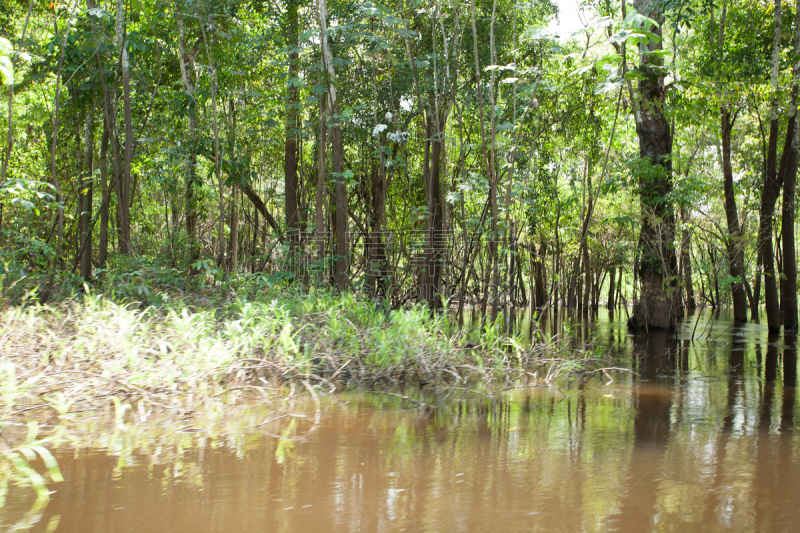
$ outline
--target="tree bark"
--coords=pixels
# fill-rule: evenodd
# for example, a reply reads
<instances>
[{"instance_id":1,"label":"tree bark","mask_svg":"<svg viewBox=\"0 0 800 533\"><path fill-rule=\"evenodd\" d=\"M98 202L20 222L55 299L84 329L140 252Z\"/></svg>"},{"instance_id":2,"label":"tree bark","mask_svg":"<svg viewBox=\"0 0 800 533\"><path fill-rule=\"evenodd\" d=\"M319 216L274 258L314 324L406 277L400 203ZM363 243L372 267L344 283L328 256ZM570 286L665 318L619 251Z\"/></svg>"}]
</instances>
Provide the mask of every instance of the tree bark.
<instances>
[{"instance_id":1,"label":"tree bark","mask_svg":"<svg viewBox=\"0 0 800 533\"><path fill-rule=\"evenodd\" d=\"M666 91L660 58L642 53L640 67L648 75L648 79L640 81L638 86L639 100L635 114L640 157L649 164L638 176L643 219L638 244L638 254L636 270L641 286L640 298L635 304L629 324L633 329L672 329L676 326L677 261L674 245L674 233L675 223L673 207L667 199L672 189L672 132L663 107ZM634 6L638 12L661 23L662 16L654 0L634 0ZM640 45L640 52L653 52L662 49L661 41ZM661 27L650 28L657 35L661 36Z\"/></svg>"},{"instance_id":2,"label":"tree bark","mask_svg":"<svg viewBox=\"0 0 800 533\"><path fill-rule=\"evenodd\" d=\"M120 252L124 254L130 254L132 250L130 227L131 169L133 149L133 138L130 89L130 66L126 46L124 14L125 8L123 0L117 0L117 33L120 34L120 23L122 24L121 55L123 94L123 114L125 137L122 171L122 179L117 182L118 192L118 210L120 225L119 230Z\"/></svg>"},{"instance_id":3,"label":"tree bark","mask_svg":"<svg viewBox=\"0 0 800 533\"><path fill-rule=\"evenodd\" d=\"M287 239L291 250L295 250L299 246L300 224L298 209L298 191L299 187L298 178L298 138L300 125L298 118L299 92L298 85L298 62L299 58L298 47L298 8L299 0L287 0L287 6L286 37L287 45L292 48L289 55L286 109L284 158L284 174L285 214L287 229Z\"/></svg>"},{"instance_id":4,"label":"tree bark","mask_svg":"<svg viewBox=\"0 0 800 533\"><path fill-rule=\"evenodd\" d=\"M426 225L427 233L427 244L419 280L420 285L419 290L420 300L424 301L432 308L440 308L442 303L440 298L442 273L443 269L445 236L444 232L441 187L441 171L444 149L444 132L447 116L432 117L429 113L427 118L432 134L429 141L431 146L430 166L426 191L426 203L428 218Z\"/></svg>"},{"instance_id":5,"label":"tree bark","mask_svg":"<svg viewBox=\"0 0 800 533\"><path fill-rule=\"evenodd\" d=\"M783 299L783 318L784 332L795 332L798 328L797 275L795 235L795 193L798 168L798 150L800 142L800 128L797 123L798 109L798 95L800 91L800 58L793 66L793 84L790 108L790 116L795 117L795 126L791 132L792 137L784 182L782 209L782 231L784 288ZM795 57L800 57L800 8L796 12L794 43Z\"/></svg>"},{"instance_id":6,"label":"tree bark","mask_svg":"<svg viewBox=\"0 0 800 533\"><path fill-rule=\"evenodd\" d=\"M681 273L683 277L683 281L685 290L685 303L687 310L692 311L696 309L696 301L693 283L691 259L690 253L691 247L691 235L688 226L689 219L688 212L685 206L681 206L681 219L683 224L681 246Z\"/></svg>"},{"instance_id":7,"label":"tree bark","mask_svg":"<svg viewBox=\"0 0 800 533\"><path fill-rule=\"evenodd\" d=\"M318 0L318 10L323 60L323 64L327 75L327 88L330 110L334 123L331 128L331 145L332 169L335 180L334 192L335 200L335 231L336 243L335 247L336 257L334 272L334 282L341 292L349 289L349 250L347 241L348 229L348 198L346 181L343 164L343 138L339 115L339 109L335 81L335 70L333 64L333 56L327 33L327 0Z\"/></svg>"},{"instance_id":8,"label":"tree bark","mask_svg":"<svg viewBox=\"0 0 800 533\"><path fill-rule=\"evenodd\" d=\"M782 20L780 0L774 0L774 23L773 50L771 71L772 98L770 114L769 137L767 152L766 172L762 191L757 246L764 277L765 308L770 332L775 333L779 331L782 323L778 290L775 269L775 262L772 238L772 230L775 205L782 186L783 171L777 167L777 152L779 117L778 83L779 79L781 26ZM784 167L784 161L791 138L788 132L793 130L797 117L790 117L787 131L787 141L780 167Z\"/></svg>"},{"instance_id":9,"label":"tree bark","mask_svg":"<svg viewBox=\"0 0 800 533\"><path fill-rule=\"evenodd\" d=\"M80 184L79 205L80 212L79 223L79 250L81 255L80 260L80 276L86 280L91 276L92 268L92 242L93 234L91 221L93 209L93 180L94 158L94 100L86 113L84 131L84 170Z\"/></svg>"},{"instance_id":10,"label":"tree bark","mask_svg":"<svg viewBox=\"0 0 800 533\"><path fill-rule=\"evenodd\" d=\"M100 224L98 240L98 264L100 268L105 268L108 255L108 233L110 193L108 184L107 157L110 135L110 128L108 118L108 113L106 112L104 117L103 126L103 131L100 150L100 176L101 192L103 201L100 207ZM106 101L104 97L104 106L106 106Z\"/></svg>"},{"instance_id":11,"label":"tree bark","mask_svg":"<svg viewBox=\"0 0 800 533\"><path fill-rule=\"evenodd\" d=\"M731 158L731 136L736 116L732 113L729 105L723 105L720 109L720 117L721 125L724 195L727 226L726 246L728 255L729 270L730 276L735 279L731 284L731 292L733 304L734 321L738 323L746 323L748 307L746 294L744 288L744 253L742 232L740 226L733 182L733 176Z\"/></svg>"},{"instance_id":12,"label":"tree bark","mask_svg":"<svg viewBox=\"0 0 800 533\"><path fill-rule=\"evenodd\" d=\"M189 154L187 160L184 196L186 229L189 248L189 259L190 271L194 270L193 264L200 258L200 250L197 233L198 208L195 189L201 185L196 174L198 141L197 136L197 109L196 107L189 112L187 141ZM199 49L196 45L190 50L186 51L184 26L182 17L176 12L178 28L179 62L184 89L190 98L194 98L194 81L191 75L194 71L194 62Z\"/></svg>"}]
</instances>

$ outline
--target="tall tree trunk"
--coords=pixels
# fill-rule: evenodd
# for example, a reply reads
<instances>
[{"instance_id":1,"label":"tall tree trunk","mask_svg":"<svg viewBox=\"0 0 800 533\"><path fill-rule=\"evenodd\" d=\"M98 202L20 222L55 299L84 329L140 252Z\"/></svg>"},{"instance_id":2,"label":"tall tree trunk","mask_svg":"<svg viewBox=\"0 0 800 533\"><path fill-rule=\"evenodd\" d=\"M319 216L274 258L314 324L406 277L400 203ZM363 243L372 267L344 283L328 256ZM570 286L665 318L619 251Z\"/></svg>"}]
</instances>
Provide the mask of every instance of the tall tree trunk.
<instances>
[{"instance_id":1,"label":"tall tree trunk","mask_svg":"<svg viewBox=\"0 0 800 533\"><path fill-rule=\"evenodd\" d=\"M124 18L125 8L123 0L117 0L117 33L120 33L120 22L122 25L121 58L123 93L123 115L125 135L124 154L122 169L122 179L117 182L118 192L118 209L120 225L119 230L120 252L124 254L130 254L132 250L130 227L131 168L133 149L133 138L130 89L130 68L125 36L126 32Z\"/></svg>"},{"instance_id":2,"label":"tall tree trunk","mask_svg":"<svg viewBox=\"0 0 800 533\"><path fill-rule=\"evenodd\" d=\"M487 146L487 138L484 127L485 117L479 53L479 49L476 19L476 9L475 0L470 0L470 9L473 40L473 50L476 86L478 102L479 117L479 127L481 142L481 150L484 167L489 183L489 207L491 215L491 230L488 239L489 265L484 279L485 291L489 290L488 284L489 276L493 271L497 249L497 228L496 224L497 212L495 169L493 157L494 145ZM485 313L485 308L487 304L487 293L482 303L482 313ZM492 295L497 294L494 289Z\"/></svg>"},{"instance_id":3,"label":"tall tree trunk","mask_svg":"<svg viewBox=\"0 0 800 533\"><path fill-rule=\"evenodd\" d=\"M444 232L441 187L441 172L444 150L444 132L447 116L433 117L429 115L427 119L432 133L430 140L431 147L430 166L426 188L426 204L428 215L428 220L426 224L427 234L427 242L421 274L419 292L421 300L426 302L432 308L440 308L442 303L440 298L445 236Z\"/></svg>"},{"instance_id":4,"label":"tall tree trunk","mask_svg":"<svg viewBox=\"0 0 800 533\"><path fill-rule=\"evenodd\" d=\"M720 111L722 146L723 173L725 208L727 227L726 245L728 256L729 270L730 276L735 279L731 284L731 291L733 303L734 321L740 323L747 322L747 299L744 287L744 245L738 215L733 179L731 156L731 135L736 117L728 105L722 105Z\"/></svg>"},{"instance_id":5,"label":"tall tree trunk","mask_svg":"<svg viewBox=\"0 0 800 533\"><path fill-rule=\"evenodd\" d=\"M235 274L238 269L239 241L239 215L238 200L239 190L234 190L231 196L231 219L230 226L231 230L230 255L230 271ZM229 102L230 118L230 130L228 134L229 154L229 161L234 161L236 146L236 115L235 102L232 97Z\"/></svg>"},{"instance_id":6,"label":"tall tree trunk","mask_svg":"<svg viewBox=\"0 0 800 533\"><path fill-rule=\"evenodd\" d=\"M80 186L79 203L80 209L79 230L80 274L82 278L87 279L91 276L92 266L92 248L93 226L91 222L93 209L93 180L94 158L94 113L95 101L86 112L84 131L84 170Z\"/></svg>"},{"instance_id":7,"label":"tall tree trunk","mask_svg":"<svg viewBox=\"0 0 800 533\"><path fill-rule=\"evenodd\" d=\"M319 131L318 146L317 179L315 190L315 220L317 243L317 261L323 261L325 253L325 198L327 198L325 181L326 165L326 143L327 121L326 106L327 94L321 94L320 99Z\"/></svg>"},{"instance_id":8,"label":"tall tree trunk","mask_svg":"<svg viewBox=\"0 0 800 533\"><path fill-rule=\"evenodd\" d=\"M793 67L793 84L790 108L790 116L795 118L795 126L791 133L792 138L784 181L782 209L782 228L784 289L783 300L783 318L784 332L795 332L798 328L797 277L795 234L795 194L798 165L800 137L800 128L797 123L798 109L798 96L800 92L800 60L799 58ZM800 58L800 10L796 9L794 47L795 57Z\"/></svg>"},{"instance_id":9,"label":"tall tree trunk","mask_svg":"<svg viewBox=\"0 0 800 533\"><path fill-rule=\"evenodd\" d=\"M76 0L66 21L66 27L64 32L56 74L56 85L51 118L52 136L50 150L50 171L52 183L55 193L57 208L56 220L57 236L57 244L52 267L47 284L41 294L41 300L46 301L50 297L55 281L55 275L61 263L61 257L63 246L64 214L64 200L58 177L56 162L56 155L59 125L61 82L61 77L64 61L65 51L71 28L71 21L78 3Z\"/></svg>"},{"instance_id":10,"label":"tall tree trunk","mask_svg":"<svg viewBox=\"0 0 800 533\"><path fill-rule=\"evenodd\" d=\"M299 0L287 0L286 41L291 50L289 56L286 108L284 164L285 218L286 218L288 242L293 251L299 246L300 224L298 209L298 191L299 187L298 176L298 140L300 124L298 118L299 93L298 84L298 34L299 30L298 17L298 10Z\"/></svg>"},{"instance_id":11,"label":"tall tree trunk","mask_svg":"<svg viewBox=\"0 0 800 533\"><path fill-rule=\"evenodd\" d=\"M197 232L198 206L195 189L200 186L200 182L196 174L198 141L197 136L197 107L189 113L187 143L189 152L187 162L184 194L186 230L189 248L189 259L190 271L194 270L193 266L200 257L200 249ZM176 12L178 27L179 63L184 89L191 99L194 95L194 81L192 77L194 70L194 62L199 49L196 45L190 50L186 51L184 26L182 16Z\"/></svg>"},{"instance_id":12,"label":"tall tree trunk","mask_svg":"<svg viewBox=\"0 0 800 533\"><path fill-rule=\"evenodd\" d=\"M779 117L778 83L779 79L781 27L782 23L781 4L780 0L774 0L774 26L771 82L772 90L766 172L762 191L757 246L761 262L764 278L765 305L769 331L774 333L779 331L782 323L772 239L772 230L775 205L782 186L783 173L777 164L777 152ZM789 132L793 130L797 117L790 117L787 132L787 146L791 141ZM788 152L785 146L781 164L783 168L785 156Z\"/></svg>"},{"instance_id":13,"label":"tall tree trunk","mask_svg":"<svg viewBox=\"0 0 800 533\"><path fill-rule=\"evenodd\" d=\"M676 320L677 261L674 245L674 233L675 223L673 207L667 199L672 189L672 132L662 104L666 91L663 74L657 70L663 60L646 53L663 49L659 40L640 45L641 57L640 69L648 74L648 78L639 82L639 99L634 111L641 158L649 163L649 168L644 169L638 177L643 218L638 244L638 254L636 270L641 286L641 294L635 305L629 324L635 329L674 329ZM638 12L661 23L663 17L655 0L634 0L634 6ZM661 27L649 28L657 35L661 36Z\"/></svg>"},{"instance_id":14,"label":"tall tree trunk","mask_svg":"<svg viewBox=\"0 0 800 533\"><path fill-rule=\"evenodd\" d=\"M100 150L100 180L102 200L100 208L100 225L98 239L98 264L100 268L105 268L108 255L108 233L110 193L108 181L108 156L107 158L110 135L110 131L106 100L104 97L104 108L106 108L103 124L103 131Z\"/></svg>"},{"instance_id":15,"label":"tall tree trunk","mask_svg":"<svg viewBox=\"0 0 800 533\"><path fill-rule=\"evenodd\" d=\"M731 137L737 113L733 113L730 105L724 103L720 108L720 128L722 144L722 162L725 208L727 231L725 242L728 255L729 273L734 280L731 285L731 290L735 323L742 323L747 321L747 299L744 287L745 278L744 265L744 246L736 202L731 159ZM727 7L727 0L723 0L718 33L718 50L721 58L723 52Z\"/></svg>"},{"instance_id":16,"label":"tall tree trunk","mask_svg":"<svg viewBox=\"0 0 800 533\"><path fill-rule=\"evenodd\" d=\"M346 180L343 165L343 141L341 125L338 118L333 119L337 121L331 128L331 142L332 170L335 181L334 192L336 213L335 214L336 260L334 270L334 281L338 289L342 291L349 289L349 250L347 241L348 227L348 200ZM321 39L323 62L327 76L327 88L331 117L339 116L339 105L337 99L335 72L333 64L333 56L327 32L327 0L318 0L318 10Z\"/></svg>"}]
</instances>

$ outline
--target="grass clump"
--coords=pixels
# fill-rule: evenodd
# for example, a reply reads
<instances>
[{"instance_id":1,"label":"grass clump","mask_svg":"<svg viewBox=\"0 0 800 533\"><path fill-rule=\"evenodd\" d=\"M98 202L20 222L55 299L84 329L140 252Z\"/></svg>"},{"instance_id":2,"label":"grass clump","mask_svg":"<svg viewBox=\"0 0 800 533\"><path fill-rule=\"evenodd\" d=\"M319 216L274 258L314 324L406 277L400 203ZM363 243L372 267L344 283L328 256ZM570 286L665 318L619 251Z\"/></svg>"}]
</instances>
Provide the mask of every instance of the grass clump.
<instances>
[{"instance_id":1,"label":"grass clump","mask_svg":"<svg viewBox=\"0 0 800 533\"><path fill-rule=\"evenodd\" d=\"M514 371L533 355L512 338L497 332L498 324L477 332L462 332L444 316L432 315L421 305L388 312L351 294L337 295L327 292L288 294L275 291L254 302L239 298L206 303L177 302L158 308L122 303L94 294L51 305L34 304L4 308L0 313L0 416L8 417L28 409L49 407L58 412L91 408L99 403L108 403L111 396L136 396L155 407L190 410L197 401L214 397L227 390L257 389L267 394L285 381L306 380L334 389L356 384L445 383L462 380L477 371L485 376Z\"/></svg>"}]
</instances>

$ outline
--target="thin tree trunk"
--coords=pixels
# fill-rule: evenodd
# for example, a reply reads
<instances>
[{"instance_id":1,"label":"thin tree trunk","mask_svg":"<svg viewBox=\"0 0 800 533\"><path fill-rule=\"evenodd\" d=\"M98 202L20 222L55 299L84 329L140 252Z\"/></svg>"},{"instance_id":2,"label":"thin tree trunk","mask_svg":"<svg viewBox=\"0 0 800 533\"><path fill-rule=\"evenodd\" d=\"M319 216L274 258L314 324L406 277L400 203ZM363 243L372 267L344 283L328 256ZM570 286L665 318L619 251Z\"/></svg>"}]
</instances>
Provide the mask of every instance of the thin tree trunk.
<instances>
[{"instance_id":1,"label":"thin tree trunk","mask_svg":"<svg viewBox=\"0 0 800 533\"><path fill-rule=\"evenodd\" d=\"M326 169L325 167L326 137L327 126L326 121L326 104L327 94L321 94L320 100L319 136L318 145L317 181L315 191L315 214L317 245L317 260L320 261L324 260L325 252L325 214L324 210L326 193L325 177Z\"/></svg>"},{"instance_id":2,"label":"thin tree trunk","mask_svg":"<svg viewBox=\"0 0 800 533\"><path fill-rule=\"evenodd\" d=\"M80 261L80 276L86 280L91 276L92 268L92 242L93 234L91 221L93 209L93 180L94 158L94 110L95 102L93 101L90 108L86 112L84 131L84 170L81 182L79 198L80 214L79 250L81 254Z\"/></svg>"},{"instance_id":3,"label":"thin tree trunk","mask_svg":"<svg viewBox=\"0 0 800 533\"><path fill-rule=\"evenodd\" d=\"M298 62L299 58L298 47L298 10L299 0L287 0L287 10L286 41L291 50L288 57L288 73L286 111L284 155L284 179L285 217L287 226L288 242L293 253L299 245L300 223L298 209L298 191L299 187L298 178L298 139L299 129L298 110L299 100L298 77Z\"/></svg>"},{"instance_id":4,"label":"thin tree trunk","mask_svg":"<svg viewBox=\"0 0 800 533\"><path fill-rule=\"evenodd\" d=\"M61 48L56 74L56 86L51 120L52 130L52 137L50 151L50 169L52 184L54 188L57 205L57 244L51 272L46 286L41 295L41 299L45 301L49 298L55 282L55 275L61 262L61 257L63 246L64 214L64 200L58 177L56 163L56 154L59 125L61 82L61 76L64 60L66 46L71 28L71 21L78 3L76 0L71 9L66 21L66 26Z\"/></svg>"},{"instance_id":5,"label":"thin tree trunk","mask_svg":"<svg viewBox=\"0 0 800 533\"><path fill-rule=\"evenodd\" d=\"M336 257L334 272L334 281L339 290L344 291L349 288L349 250L347 241L348 227L348 196L343 164L343 140L340 119L336 118L337 122L331 127L331 137L332 170L335 181L334 191L336 211L335 215ZM323 64L327 75L327 89L331 114L334 118L339 114L339 106L337 98L335 71L333 64L333 56L327 33L327 0L318 0L318 10L323 60Z\"/></svg>"},{"instance_id":6,"label":"thin tree trunk","mask_svg":"<svg viewBox=\"0 0 800 533\"><path fill-rule=\"evenodd\" d=\"M107 157L110 135L110 129L108 120L107 101L104 97L104 108L106 108L103 124L103 132L101 141L100 156L100 176L101 192L103 201L100 207L100 224L98 240L98 264L100 268L105 268L108 255L108 233L110 193L108 181L107 162Z\"/></svg>"},{"instance_id":7,"label":"thin tree trunk","mask_svg":"<svg viewBox=\"0 0 800 533\"><path fill-rule=\"evenodd\" d=\"M733 175L731 159L731 135L736 116L732 114L729 106L723 105L720 110L723 170L725 209L727 224L726 246L728 255L729 270L730 276L735 279L731 284L731 294L733 302L734 321L740 323L747 322L747 300L743 284L744 276L744 254L742 234L739 222L733 179Z\"/></svg>"},{"instance_id":8,"label":"thin tree trunk","mask_svg":"<svg viewBox=\"0 0 800 533\"><path fill-rule=\"evenodd\" d=\"M125 137L122 171L122 179L117 182L118 192L118 203L120 252L124 254L132 253L130 210L131 188L131 167L133 151L133 138L130 89L130 68L128 55L126 47L126 23L124 19L125 7L123 0L117 0L117 35L123 34L119 42L121 47L121 59L123 94L123 114Z\"/></svg>"}]
</instances>

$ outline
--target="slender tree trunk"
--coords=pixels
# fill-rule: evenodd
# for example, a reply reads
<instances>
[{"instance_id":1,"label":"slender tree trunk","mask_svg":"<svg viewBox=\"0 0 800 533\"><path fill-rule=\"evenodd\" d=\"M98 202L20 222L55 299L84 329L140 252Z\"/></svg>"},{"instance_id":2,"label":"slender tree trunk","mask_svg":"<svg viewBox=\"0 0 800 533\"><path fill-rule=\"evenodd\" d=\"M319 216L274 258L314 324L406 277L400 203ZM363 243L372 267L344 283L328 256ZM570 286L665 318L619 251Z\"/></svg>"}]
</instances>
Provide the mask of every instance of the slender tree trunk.
<instances>
[{"instance_id":1,"label":"slender tree trunk","mask_svg":"<svg viewBox=\"0 0 800 533\"><path fill-rule=\"evenodd\" d=\"M688 227L689 219L687 208L681 205L681 219L683 226L681 240L681 272L683 279L686 300L685 303L687 310L693 311L696 307L696 302L692 276L692 269L690 253L691 247L691 234Z\"/></svg>"},{"instance_id":2,"label":"slender tree trunk","mask_svg":"<svg viewBox=\"0 0 800 533\"><path fill-rule=\"evenodd\" d=\"M298 177L298 138L299 132L298 107L299 103L298 74L298 35L299 31L298 16L298 10L299 0L288 0L287 7L286 41L288 46L292 48L289 54L288 76L287 89L284 158L284 173L285 215L287 227L288 240L291 250L295 251L299 245L300 225L298 209L298 192L299 188Z\"/></svg>"},{"instance_id":3,"label":"slender tree trunk","mask_svg":"<svg viewBox=\"0 0 800 533\"><path fill-rule=\"evenodd\" d=\"M125 138L121 180L117 181L118 199L119 231L120 252L124 254L131 254L132 248L130 226L131 168L133 149L133 139L130 86L130 68L128 55L126 47L126 37L125 6L123 0L117 0L117 36L121 35L119 42L121 49L122 86L123 90L123 115Z\"/></svg>"},{"instance_id":4,"label":"slender tree trunk","mask_svg":"<svg viewBox=\"0 0 800 533\"><path fill-rule=\"evenodd\" d=\"M348 198L346 181L343 164L343 140L340 119L335 118L336 122L331 129L331 143L332 169L335 180L334 192L336 212L335 214L336 260L334 271L334 282L339 290L344 291L349 288L349 250L347 241L348 227ZM333 56L327 33L327 0L318 0L318 10L323 60L327 81L328 97L332 116L339 116L339 105L337 99L335 72L333 64Z\"/></svg>"},{"instance_id":5,"label":"slender tree trunk","mask_svg":"<svg viewBox=\"0 0 800 533\"><path fill-rule=\"evenodd\" d=\"M79 250L81 254L80 261L80 276L86 280L91 276L92 268L92 250L93 226L91 222L93 209L93 180L94 158L94 112L95 102L93 101L90 108L86 112L84 131L84 171L81 182L79 199L80 213L80 229Z\"/></svg>"},{"instance_id":6,"label":"slender tree trunk","mask_svg":"<svg viewBox=\"0 0 800 533\"><path fill-rule=\"evenodd\" d=\"M105 268L108 255L108 236L110 193L108 181L108 150L110 135L110 129L106 110L103 123L103 131L100 150L100 183L101 187L102 203L100 207L100 224L98 240L98 264L100 268ZM104 97L104 106L106 101Z\"/></svg>"},{"instance_id":7,"label":"slender tree trunk","mask_svg":"<svg viewBox=\"0 0 800 533\"><path fill-rule=\"evenodd\" d=\"M64 214L64 199L58 178L56 162L56 156L59 125L61 78L66 46L71 28L72 17L79 2L76 0L66 21L66 26L62 42L56 74L56 86L51 117L52 135L50 150L50 173L57 204L57 218L56 222L57 232L57 244L51 272L46 286L40 298L45 301L49 298L55 282L55 275L61 263L61 257L63 246Z\"/></svg>"},{"instance_id":8,"label":"slender tree trunk","mask_svg":"<svg viewBox=\"0 0 800 533\"><path fill-rule=\"evenodd\" d=\"M239 241L239 216L238 197L241 192L235 189L231 195L231 220L230 225L231 231L230 254L230 271L235 274L238 269ZM236 146L236 115L235 102L232 97L229 102L230 118L230 130L228 134L229 154L229 160L234 161Z\"/></svg>"},{"instance_id":9,"label":"slender tree trunk","mask_svg":"<svg viewBox=\"0 0 800 533\"><path fill-rule=\"evenodd\" d=\"M731 159L731 136L736 116L732 114L729 106L723 105L720 110L722 146L723 173L725 208L727 227L726 246L727 250L730 276L735 279L731 284L731 292L733 303L734 321L740 323L747 322L747 300L743 284L744 278L744 254L742 233L739 222L733 179L733 175Z\"/></svg>"},{"instance_id":10,"label":"slender tree trunk","mask_svg":"<svg viewBox=\"0 0 800 533\"><path fill-rule=\"evenodd\" d=\"M634 329L673 329L676 323L677 271L677 261L674 245L674 230L675 224L673 207L667 199L672 190L672 132L662 104L666 91L663 74L656 70L661 60L646 53L642 53L640 68L648 74L648 78L639 82L639 101L635 111L635 118L641 158L651 165L639 176L640 196L643 218L638 244L638 254L636 272L641 284L641 293L629 322ZM634 0L634 6L638 12L661 23L662 15L655 0ZM660 40L640 45L641 52L655 52L663 48ZM649 29L660 36L661 26Z\"/></svg>"},{"instance_id":11,"label":"slender tree trunk","mask_svg":"<svg viewBox=\"0 0 800 533\"><path fill-rule=\"evenodd\" d=\"M326 133L327 129L326 118L326 104L327 94L321 94L320 100L319 136L318 145L317 181L315 191L315 214L317 245L317 260L320 261L324 260L325 252L325 215L324 211L326 194L325 176L326 170L325 166L326 140Z\"/></svg>"},{"instance_id":12,"label":"slender tree trunk","mask_svg":"<svg viewBox=\"0 0 800 533\"><path fill-rule=\"evenodd\" d=\"M187 144L189 153L187 160L184 194L185 214L185 219L189 251L189 258L190 272L194 271L194 265L200 257L200 247L197 234L198 206L195 189L201 185L196 174L198 141L197 136L197 107L189 114ZM191 99L194 94L194 81L192 76L194 72L194 62L199 49L195 46L190 51L186 51L183 18L176 12L178 27L179 63L184 89Z\"/></svg>"}]
</instances>

